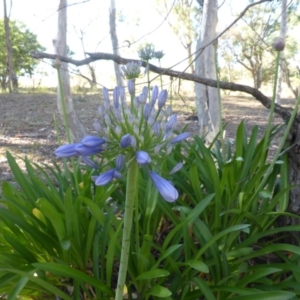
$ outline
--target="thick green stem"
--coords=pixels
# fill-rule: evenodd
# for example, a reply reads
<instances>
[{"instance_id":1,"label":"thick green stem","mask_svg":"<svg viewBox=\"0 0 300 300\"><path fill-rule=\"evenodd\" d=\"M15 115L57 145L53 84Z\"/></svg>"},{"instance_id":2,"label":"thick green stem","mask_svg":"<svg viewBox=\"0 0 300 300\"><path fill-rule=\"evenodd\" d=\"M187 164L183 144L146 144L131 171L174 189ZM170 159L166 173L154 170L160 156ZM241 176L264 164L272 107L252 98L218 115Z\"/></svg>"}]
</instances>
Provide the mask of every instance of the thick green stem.
<instances>
[{"instance_id":1,"label":"thick green stem","mask_svg":"<svg viewBox=\"0 0 300 300\"><path fill-rule=\"evenodd\" d=\"M120 267L118 276L118 280L115 300L123 300L123 295L124 287L126 279L128 263L130 247L130 240L133 218L133 213L135 197L137 187L138 169L138 164L134 158L130 164L127 174L127 179L126 194L125 205L124 222L122 242L122 247L120 263Z\"/></svg>"}]
</instances>

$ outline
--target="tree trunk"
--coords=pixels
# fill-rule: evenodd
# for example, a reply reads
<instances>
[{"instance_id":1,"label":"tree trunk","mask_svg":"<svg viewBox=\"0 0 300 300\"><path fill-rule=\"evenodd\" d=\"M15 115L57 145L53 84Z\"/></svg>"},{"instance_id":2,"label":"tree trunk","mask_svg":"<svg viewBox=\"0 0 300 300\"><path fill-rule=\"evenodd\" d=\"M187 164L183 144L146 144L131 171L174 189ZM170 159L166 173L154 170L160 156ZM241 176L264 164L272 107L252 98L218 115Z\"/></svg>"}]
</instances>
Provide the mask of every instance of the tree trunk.
<instances>
[{"instance_id":1,"label":"tree trunk","mask_svg":"<svg viewBox=\"0 0 300 300\"><path fill-rule=\"evenodd\" d=\"M280 52L280 57L279 68L277 85L276 102L278 104L282 103L281 102L282 81L283 76L284 60L284 50ZM287 25L287 0L282 0L282 11L281 16L280 33L280 37L284 39L284 41L286 37Z\"/></svg>"},{"instance_id":2,"label":"tree trunk","mask_svg":"<svg viewBox=\"0 0 300 300\"><path fill-rule=\"evenodd\" d=\"M217 14L217 0L205 0L203 4L203 12L201 33L197 42L197 55L195 65L195 74L203 77L215 79L216 77L214 54L214 45L208 45L205 49L201 50L203 45L212 40L216 36ZM210 142L218 132L220 127L219 120L220 109L218 99L218 93L216 88L208 87L204 85L196 83L195 87L196 97L196 104L200 129L200 136L206 135L208 141ZM202 53L198 56L200 52Z\"/></svg>"},{"instance_id":3,"label":"tree trunk","mask_svg":"<svg viewBox=\"0 0 300 300\"><path fill-rule=\"evenodd\" d=\"M68 63L64 62L60 62L59 70L62 81L62 86L64 97L64 101L66 109L67 118L70 131L72 141L78 141L85 136L85 130L75 111L71 94L70 81L68 69ZM67 56L67 35L66 37L67 29L67 0L60 0L58 12L58 28L57 39L53 41L55 49L55 53L59 55ZM57 96L57 104L59 112L63 117L63 112L62 101L60 95L60 88L58 85Z\"/></svg>"},{"instance_id":4,"label":"tree trunk","mask_svg":"<svg viewBox=\"0 0 300 300\"><path fill-rule=\"evenodd\" d=\"M17 83L16 85L17 79L13 69L12 56L12 47L10 35L9 18L7 14L7 11L6 0L3 0L4 10L4 19L5 35L6 39L7 57L7 63L8 83L9 93L16 92L17 90Z\"/></svg>"},{"instance_id":5,"label":"tree trunk","mask_svg":"<svg viewBox=\"0 0 300 300\"><path fill-rule=\"evenodd\" d=\"M112 44L113 52L116 55L120 56L119 47L116 29L116 13L115 0L111 0L110 3L110 13L109 17L110 23L110 32ZM123 86L124 84L120 67L117 63L114 63L115 72L116 76L117 86Z\"/></svg>"}]
</instances>

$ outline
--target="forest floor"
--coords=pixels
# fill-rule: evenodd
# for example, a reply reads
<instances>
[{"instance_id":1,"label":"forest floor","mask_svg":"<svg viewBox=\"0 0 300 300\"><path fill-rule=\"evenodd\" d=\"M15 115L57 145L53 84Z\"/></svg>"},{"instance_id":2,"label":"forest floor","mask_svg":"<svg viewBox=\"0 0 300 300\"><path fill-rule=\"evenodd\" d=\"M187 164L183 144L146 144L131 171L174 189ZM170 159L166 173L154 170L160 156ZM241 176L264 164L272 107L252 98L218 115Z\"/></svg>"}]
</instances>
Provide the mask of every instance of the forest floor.
<instances>
[{"instance_id":1,"label":"forest floor","mask_svg":"<svg viewBox=\"0 0 300 300\"><path fill-rule=\"evenodd\" d=\"M9 168L6 157L6 151L10 151L13 155L22 158L28 157L33 162L51 164L52 161L58 161L54 154L54 150L58 147L57 137L54 125L54 115L58 123L60 134L64 142L65 139L64 128L57 111L56 98L56 94L30 94L21 93L17 94L0 94L0 183L5 180L8 181L12 180L12 174ZM268 119L268 110L262 106L259 102L251 97L245 96L227 96L222 97L223 122L227 124L226 129L226 138L234 140L235 135L238 124L244 119L249 134L255 125L259 126L260 135L264 133ZM98 119L97 109L101 101L100 94L88 95L75 95L73 97L75 109L86 129L87 133L91 134L95 133L92 124L92 119ZM173 111L178 113L179 121L179 129L187 125L187 130L194 134L198 134L198 122L195 117L195 112L194 99L189 99L185 98L185 103L181 100L173 100ZM289 99L282 99L282 105L290 107L294 105L295 100ZM279 116L275 116L274 123L279 124L283 122ZM17 159L18 163L22 166L22 159Z\"/></svg>"}]
</instances>

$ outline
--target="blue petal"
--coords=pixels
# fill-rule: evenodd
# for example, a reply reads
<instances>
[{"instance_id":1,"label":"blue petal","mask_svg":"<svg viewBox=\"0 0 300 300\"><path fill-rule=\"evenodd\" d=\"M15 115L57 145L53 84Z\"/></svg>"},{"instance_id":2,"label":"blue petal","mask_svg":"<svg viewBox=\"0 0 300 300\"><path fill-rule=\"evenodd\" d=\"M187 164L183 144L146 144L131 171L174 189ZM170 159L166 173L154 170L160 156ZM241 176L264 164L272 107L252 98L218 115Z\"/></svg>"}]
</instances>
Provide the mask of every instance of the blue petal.
<instances>
[{"instance_id":1,"label":"blue petal","mask_svg":"<svg viewBox=\"0 0 300 300\"><path fill-rule=\"evenodd\" d=\"M114 91L113 92L113 101L115 109L118 109L119 105L119 103L120 91L118 87L115 87Z\"/></svg>"},{"instance_id":2,"label":"blue petal","mask_svg":"<svg viewBox=\"0 0 300 300\"><path fill-rule=\"evenodd\" d=\"M177 200L178 196L178 192L171 183L154 172L152 171L149 172L149 173L152 180L155 186L159 192L162 197L167 201L169 202L173 202Z\"/></svg>"},{"instance_id":3,"label":"blue petal","mask_svg":"<svg viewBox=\"0 0 300 300\"><path fill-rule=\"evenodd\" d=\"M151 163L151 158L147 152L140 150L136 152L136 159L138 163L138 164L143 165Z\"/></svg>"},{"instance_id":4,"label":"blue petal","mask_svg":"<svg viewBox=\"0 0 300 300\"><path fill-rule=\"evenodd\" d=\"M121 170L124 164L124 156L123 154L119 154L116 158L116 166L117 170Z\"/></svg>"},{"instance_id":5,"label":"blue petal","mask_svg":"<svg viewBox=\"0 0 300 300\"><path fill-rule=\"evenodd\" d=\"M167 131L174 130L177 124L177 115L175 114L173 114L169 119L166 125L165 130Z\"/></svg>"},{"instance_id":6,"label":"blue petal","mask_svg":"<svg viewBox=\"0 0 300 300\"><path fill-rule=\"evenodd\" d=\"M158 108L161 109L163 109L161 108L165 105L168 95L168 94L167 90L164 90L160 91L160 92L158 96Z\"/></svg>"},{"instance_id":7,"label":"blue petal","mask_svg":"<svg viewBox=\"0 0 300 300\"><path fill-rule=\"evenodd\" d=\"M66 158L77 155L76 149L75 151L76 146L81 145L78 143L72 143L74 144L69 144L61 146L56 149L54 153L59 157L62 158Z\"/></svg>"},{"instance_id":8,"label":"blue petal","mask_svg":"<svg viewBox=\"0 0 300 300\"><path fill-rule=\"evenodd\" d=\"M182 133L177 136L170 141L171 144L175 144L184 140L185 140L189 137L190 137L191 134L189 132L186 132Z\"/></svg>"},{"instance_id":9,"label":"blue petal","mask_svg":"<svg viewBox=\"0 0 300 300\"><path fill-rule=\"evenodd\" d=\"M129 134L124 135L121 139L120 144L120 146L123 148L125 148L131 145L131 140L132 142L131 135Z\"/></svg>"},{"instance_id":10,"label":"blue petal","mask_svg":"<svg viewBox=\"0 0 300 300\"><path fill-rule=\"evenodd\" d=\"M128 79L127 86L128 90L131 96L133 96L135 92L135 85L134 81L130 79L129 81Z\"/></svg>"},{"instance_id":11,"label":"blue petal","mask_svg":"<svg viewBox=\"0 0 300 300\"><path fill-rule=\"evenodd\" d=\"M76 153L82 156L90 156L101 152L102 150L102 148L98 146L96 147L87 147L82 144L79 144L79 145L75 147Z\"/></svg>"},{"instance_id":12,"label":"blue petal","mask_svg":"<svg viewBox=\"0 0 300 300\"><path fill-rule=\"evenodd\" d=\"M183 167L183 163L182 162L177 164L176 164L173 169L169 172L169 174L173 174L177 172Z\"/></svg>"},{"instance_id":13,"label":"blue petal","mask_svg":"<svg viewBox=\"0 0 300 300\"><path fill-rule=\"evenodd\" d=\"M116 169L112 169L108 171L104 173L103 173L95 178L92 178L95 180L95 184L98 186L102 186L107 184L111 182L114 179L115 175Z\"/></svg>"},{"instance_id":14,"label":"blue petal","mask_svg":"<svg viewBox=\"0 0 300 300\"><path fill-rule=\"evenodd\" d=\"M81 156L81 158L82 162L86 164L88 166L95 169L98 169L98 165L92 160L88 157L86 156Z\"/></svg>"},{"instance_id":15,"label":"blue petal","mask_svg":"<svg viewBox=\"0 0 300 300\"><path fill-rule=\"evenodd\" d=\"M154 86L152 92L151 98L151 102L150 103L153 108L155 104L157 99L159 90L157 86Z\"/></svg>"},{"instance_id":16,"label":"blue petal","mask_svg":"<svg viewBox=\"0 0 300 300\"><path fill-rule=\"evenodd\" d=\"M87 136L82 139L81 144L87 147L98 147L106 143L106 140L103 138L96 136Z\"/></svg>"}]
</instances>

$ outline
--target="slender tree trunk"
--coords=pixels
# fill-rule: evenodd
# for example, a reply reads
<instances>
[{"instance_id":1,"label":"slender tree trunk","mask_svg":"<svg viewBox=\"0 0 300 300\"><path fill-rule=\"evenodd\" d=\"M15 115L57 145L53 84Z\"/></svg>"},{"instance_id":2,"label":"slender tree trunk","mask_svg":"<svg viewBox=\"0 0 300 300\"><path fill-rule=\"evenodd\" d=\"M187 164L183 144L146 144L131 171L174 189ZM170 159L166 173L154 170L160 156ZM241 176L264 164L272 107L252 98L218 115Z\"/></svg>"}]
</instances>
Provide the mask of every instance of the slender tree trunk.
<instances>
[{"instance_id":1,"label":"slender tree trunk","mask_svg":"<svg viewBox=\"0 0 300 300\"><path fill-rule=\"evenodd\" d=\"M60 62L59 70L61 77L62 81L64 98L67 116L69 126L71 134L72 141L79 141L85 134L85 130L75 111L71 94L70 79L68 69L68 63L64 62ZM67 0L60 0L59 4L58 17L58 28L57 39L53 41L55 49L55 53L59 55L67 56ZM63 116L62 102L61 101L59 86L58 85L57 98L57 104L59 112Z\"/></svg>"},{"instance_id":2,"label":"slender tree trunk","mask_svg":"<svg viewBox=\"0 0 300 300\"><path fill-rule=\"evenodd\" d=\"M110 24L110 32L112 44L113 52L113 54L120 56L119 47L116 29L116 13L115 0L111 0L110 3L110 10L109 14ZM124 84L121 72L120 66L116 63L114 63L115 72L116 76L117 86L123 86Z\"/></svg>"},{"instance_id":3,"label":"slender tree trunk","mask_svg":"<svg viewBox=\"0 0 300 300\"><path fill-rule=\"evenodd\" d=\"M203 12L201 33L197 42L197 50L203 52L196 58L195 67L195 73L196 75L208 78L216 79L215 63L214 56L214 46L210 45L203 50L200 50L202 46L213 39L216 35L217 15L217 0L205 0L203 4ZM218 132L220 127L219 120L220 109L218 101L218 96L217 89L196 83L195 87L196 97L196 104L199 122L201 136L207 134L207 139L210 143Z\"/></svg>"},{"instance_id":4,"label":"slender tree trunk","mask_svg":"<svg viewBox=\"0 0 300 300\"><path fill-rule=\"evenodd\" d=\"M8 80L8 84L9 92L11 93L16 91L17 86L15 83L17 80L16 76L14 72L12 58L12 46L11 42L10 33L9 18L7 14L7 9L6 0L3 0L4 10L4 19L5 35L6 39L7 57L7 66Z\"/></svg>"},{"instance_id":5,"label":"slender tree trunk","mask_svg":"<svg viewBox=\"0 0 300 300\"><path fill-rule=\"evenodd\" d=\"M279 104L281 103L282 82L283 77L284 59L284 50L280 52L280 57L279 70L278 77L277 86L276 103ZM287 0L282 0L282 12L281 16L280 35L282 39L283 37L284 41L286 37L287 25Z\"/></svg>"},{"instance_id":6,"label":"slender tree trunk","mask_svg":"<svg viewBox=\"0 0 300 300\"><path fill-rule=\"evenodd\" d=\"M95 70L93 66L91 64L87 64L88 69L91 77L91 81L89 78L88 81L90 83L91 87L92 90L96 88L96 83L97 83ZM85 58L87 58L86 50L85 49L84 42L83 37L84 39L84 34L82 30L81 32L81 36L79 38L81 42L82 48Z\"/></svg>"}]
</instances>

